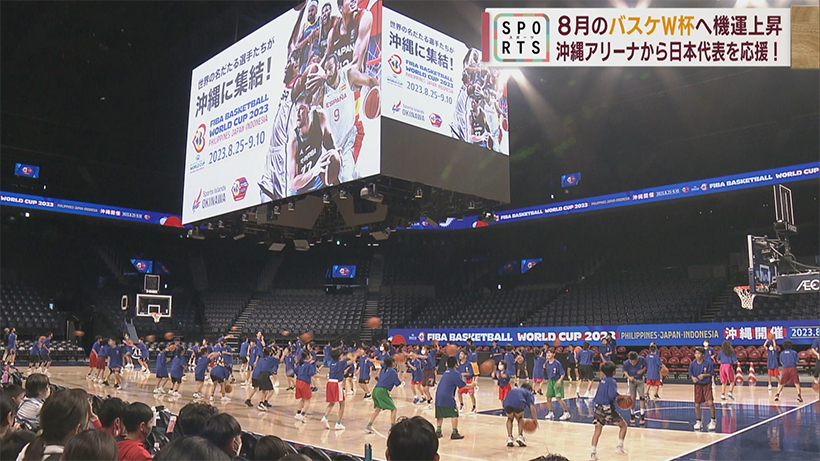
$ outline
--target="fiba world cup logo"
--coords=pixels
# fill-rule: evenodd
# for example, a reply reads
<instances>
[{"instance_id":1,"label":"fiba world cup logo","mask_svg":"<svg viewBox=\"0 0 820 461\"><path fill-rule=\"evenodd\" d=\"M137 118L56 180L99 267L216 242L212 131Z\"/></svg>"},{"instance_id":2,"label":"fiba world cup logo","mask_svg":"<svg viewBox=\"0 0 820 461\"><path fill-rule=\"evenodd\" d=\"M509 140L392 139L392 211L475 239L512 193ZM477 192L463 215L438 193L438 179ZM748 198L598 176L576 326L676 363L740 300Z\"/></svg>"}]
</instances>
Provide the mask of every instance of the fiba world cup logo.
<instances>
[{"instance_id":1,"label":"fiba world cup logo","mask_svg":"<svg viewBox=\"0 0 820 461\"><path fill-rule=\"evenodd\" d=\"M201 124L197 129L192 140L192 143L197 153L201 153L205 146L205 142L206 126L205 124Z\"/></svg>"}]
</instances>

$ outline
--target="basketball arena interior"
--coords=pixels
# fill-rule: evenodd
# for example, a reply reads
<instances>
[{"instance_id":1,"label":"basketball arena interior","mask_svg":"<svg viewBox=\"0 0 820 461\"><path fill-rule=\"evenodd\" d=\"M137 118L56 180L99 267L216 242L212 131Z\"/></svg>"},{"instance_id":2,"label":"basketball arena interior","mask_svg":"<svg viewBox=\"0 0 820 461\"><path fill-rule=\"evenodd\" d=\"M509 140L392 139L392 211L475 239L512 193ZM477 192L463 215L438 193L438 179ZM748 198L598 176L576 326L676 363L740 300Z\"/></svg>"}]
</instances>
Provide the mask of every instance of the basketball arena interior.
<instances>
[{"instance_id":1,"label":"basketball arena interior","mask_svg":"<svg viewBox=\"0 0 820 461\"><path fill-rule=\"evenodd\" d=\"M24 459L45 444L43 459L450 460L811 460L820 449L820 70L753 66L571 66L494 68L482 59L482 13L488 8L733 8L708 2L589 2L312 0L271 2L3 2L0 140L0 323L3 357L1 459ZM61 433L45 416L67 406L74 388L85 391L84 419ZM734 5L779 11L815 3L763 0ZM124 429L147 404L151 422ZM114 452L88 449L95 432ZM206 417L182 423L191 407ZM508 394L533 401L519 410Z\"/></svg>"}]
</instances>

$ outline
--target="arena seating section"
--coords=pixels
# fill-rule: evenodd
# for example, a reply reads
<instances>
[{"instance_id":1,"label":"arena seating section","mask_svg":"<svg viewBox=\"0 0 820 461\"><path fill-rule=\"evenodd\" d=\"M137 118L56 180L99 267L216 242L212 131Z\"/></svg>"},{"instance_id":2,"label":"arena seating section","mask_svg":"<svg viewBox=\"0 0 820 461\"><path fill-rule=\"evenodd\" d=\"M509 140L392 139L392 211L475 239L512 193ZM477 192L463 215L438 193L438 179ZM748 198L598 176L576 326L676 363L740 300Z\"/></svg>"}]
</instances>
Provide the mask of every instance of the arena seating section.
<instances>
[{"instance_id":1,"label":"arena seating section","mask_svg":"<svg viewBox=\"0 0 820 461\"><path fill-rule=\"evenodd\" d=\"M249 295L247 293L227 291L229 292L208 292L200 294L205 307L204 314L206 320L207 332L212 333L226 332L245 307L249 299Z\"/></svg>"},{"instance_id":2,"label":"arena seating section","mask_svg":"<svg viewBox=\"0 0 820 461\"><path fill-rule=\"evenodd\" d=\"M576 285L570 286L554 301L527 319L526 325L610 325L644 323L677 323L696 322L700 311L711 301L712 297L723 290L726 285L725 279L690 280L681 269L631 270L603 272Z\"/></svg>"},{"instance_id":3,"label":"arena seating section","mask_svg":"<svg viewBox=\"0 0 820 461\"><path fill-rule=\"evenodd\" d=\"M816 319L820 313L820 293L808 293L810 294L793 295L776 298L757 296L754 301L754 307L751 311L740 307L739 299L735 296L728 300L721 311L716 314L715 321L724 321L741 320L745 321L791 319Z\"/></svg>"},{"instance_id":4,"label":"arena seating section","mask_svg":"<svg viewBox=\"0 0 820 461\"><path fill-rule=\"evenodd\" d=\"M36 290L24 283L4 279L0 294L0 328L11 327L17 327L18 335L41 334L53 330L57 330L61 325L65 316L49 309L49 302L40 295Z\"/></svg>"},{"instance_id":5,"label":"arena seating section","mask_svg":"<svg viewBox=\"0 0 820 461\"><path fill-rule=\"evenodd\" d=\"M343 294L329 295L323 291L313 290L278 290L263 295L259 306L248 321L252 328L268 332L278 333L285 330L299 333L312 330L317 337L327 338L347 335L358 330L366 300L362 294L347 295Z\"/></svg>"}]
</instances>

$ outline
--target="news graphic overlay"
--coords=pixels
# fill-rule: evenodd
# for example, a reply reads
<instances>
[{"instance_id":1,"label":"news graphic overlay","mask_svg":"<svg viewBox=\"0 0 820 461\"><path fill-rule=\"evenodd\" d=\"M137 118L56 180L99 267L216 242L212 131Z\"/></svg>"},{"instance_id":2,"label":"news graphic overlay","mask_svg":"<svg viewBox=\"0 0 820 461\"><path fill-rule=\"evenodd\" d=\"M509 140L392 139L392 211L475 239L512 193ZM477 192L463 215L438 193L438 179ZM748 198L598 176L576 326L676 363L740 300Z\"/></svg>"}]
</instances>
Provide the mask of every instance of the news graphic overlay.
<instances>
[{"instance_id":1,"label":"news graphic overlay","mask_svg":"<svg viewBox=\"0 0 820 461\"><path fill-rule=\"evenodd\" d=\"M379 92L381 71L381 0L322 2L310 0L278 17L193 70L189 109L184 195L183 222L189 223L378 174L380 167L380 115Z\"/></svg>"},{"instance_id":2,"label":"news graphic overlay","mask_svg":"<svg viewBox=\"0 0 820 461\"><path fill-rule=\"evenodd\" d=\"M488 69L482 62L482 52L423 24L385 8L383 12L384 38L383 60L385 64L381 112L386 117L509 156L509 134L506 79L497 69Z\"/></svg>"},{"instance_id":3,"label":"news graphic overlay","mask_svg":"<svg viewBox=\"0 0 820 461\"><path fill-rule=\"evenodd\" d=\"M595 67L789 67L791 63L791 10L787 8L654 8L565 9L559 8L529 9L489 8L482 16L483 62L492 67L556 66Z\"/></svg>"}]
</instances>

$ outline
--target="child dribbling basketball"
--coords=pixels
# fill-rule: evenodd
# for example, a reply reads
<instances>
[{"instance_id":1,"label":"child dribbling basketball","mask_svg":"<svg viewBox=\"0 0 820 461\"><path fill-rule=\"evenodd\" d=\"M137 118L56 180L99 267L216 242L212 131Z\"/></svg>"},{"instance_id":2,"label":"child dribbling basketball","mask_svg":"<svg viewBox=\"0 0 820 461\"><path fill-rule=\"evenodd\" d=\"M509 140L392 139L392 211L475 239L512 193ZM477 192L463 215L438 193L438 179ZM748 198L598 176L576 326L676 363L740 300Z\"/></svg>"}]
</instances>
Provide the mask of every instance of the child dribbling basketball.
<instances>
[{"instance_id":1,"label":"child dribbling basketball","mask_svg":"<svg viewBox=\"0 0 820 461\"><path fill-rule=\"evenodd\" d=\"M525 409L530 408L532 421L537 425L537 411L535 405L535 398L532 392L532 387L529 382L525 382L521 386L511 390L501 402L507 417L506 426L508 438L507 439L507 447L513 447L515 441L522 447L527 447L526 442L523 436L524 426L523 419ZM518 431L518 437L514 440L512 435L513 421L517 421Z\"/></svg>"},{"instance_id":2,"label":"child dribbling basketball","mask_svg":"<svg viewBox=\"0 0 820 461\"><path fill-rule=\"evenodd\" d=\"M598 442L604 426L608 423L616 424L619 428L619 440L616 446L616 453L625 454L624 447L624 440L627 434L628 426L616 409L616 398L619 396L617 388L617 383L613 377L617 366L611 362L606 362L602 365L601 370L604 376L600 382L593 400L595 405L594 414L594 433L592 439L590 461L598 460L597 453Z\"/></svg>"}]
</instances>

